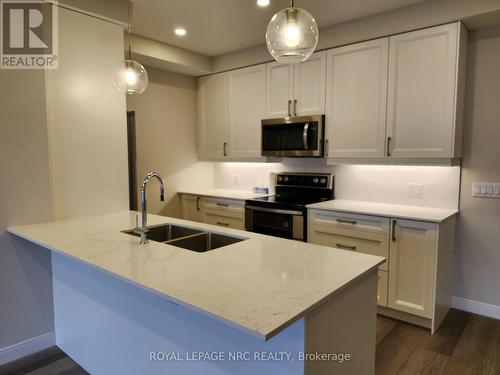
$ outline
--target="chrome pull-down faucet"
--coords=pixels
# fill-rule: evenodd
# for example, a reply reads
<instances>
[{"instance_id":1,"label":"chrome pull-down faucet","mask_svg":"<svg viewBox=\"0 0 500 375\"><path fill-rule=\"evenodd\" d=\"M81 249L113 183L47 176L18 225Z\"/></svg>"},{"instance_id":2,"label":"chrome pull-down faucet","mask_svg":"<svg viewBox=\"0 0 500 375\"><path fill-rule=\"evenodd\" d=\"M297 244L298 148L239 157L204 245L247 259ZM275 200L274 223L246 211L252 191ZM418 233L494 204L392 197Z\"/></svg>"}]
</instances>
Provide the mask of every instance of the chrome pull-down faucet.
<instances>
[{"instance_id":1,"label":"chrome pull-down faucet","mask_svg":"<svg viewBox=\"0 0 500 375\"><path fill-rule=\"evenodd\" d=\"M149 172L143 181L141 191L141 198L142 216L141 227L139 228L140 236L140 244L142 245L148 243L147 236L148 231L147 226L147 212L146 189L149 182L153 177L159 180L160 184L160 200L164 202L164 185L161 176L156 172Z\"/></svg>"}]
</instances>

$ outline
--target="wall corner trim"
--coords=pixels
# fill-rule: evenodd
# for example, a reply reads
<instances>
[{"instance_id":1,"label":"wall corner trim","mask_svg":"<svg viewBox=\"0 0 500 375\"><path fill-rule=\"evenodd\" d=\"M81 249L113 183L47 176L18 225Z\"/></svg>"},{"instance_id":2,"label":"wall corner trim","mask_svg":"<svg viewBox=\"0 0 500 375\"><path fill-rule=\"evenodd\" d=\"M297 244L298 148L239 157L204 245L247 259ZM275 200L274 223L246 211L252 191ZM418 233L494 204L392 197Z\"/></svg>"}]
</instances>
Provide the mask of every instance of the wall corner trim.
<instances>
[{"instance_id":1,"label":"wall corner trim","mask_svg":"<svg viewBox=\"0 0 500 375\"><path fill-rule=\"evenodd\" d=\"M4 348L0 348L0 366L24 357L42 350L46 349L55 345L55 333L56 332L52 331L45 334L20 342Z\"/></svg>"},{"instance_id":2,"label":"wall corner trim","mask_svg":"<svg viewBox=\"0 0 500 375\"><path fill-rule=\"evenodd\" d=\"M452 307L457 309L476 314L500 320L500 306L493 305L481 302L459 297L454 296L452 300Z\"/></svg>"}]
</instances>

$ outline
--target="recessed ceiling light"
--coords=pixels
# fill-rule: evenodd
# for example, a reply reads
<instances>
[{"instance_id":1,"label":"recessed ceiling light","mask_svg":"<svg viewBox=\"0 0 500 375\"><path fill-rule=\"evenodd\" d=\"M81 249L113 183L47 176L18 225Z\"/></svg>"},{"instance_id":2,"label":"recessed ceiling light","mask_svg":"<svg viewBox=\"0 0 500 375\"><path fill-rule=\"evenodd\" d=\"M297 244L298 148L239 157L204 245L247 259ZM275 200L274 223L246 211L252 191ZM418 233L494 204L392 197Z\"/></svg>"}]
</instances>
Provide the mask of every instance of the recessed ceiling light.
<instances>
[{"instance_id":1,"label":"recessed ceiling light","mask_svg":"<svg viewBox=\"0 0 500 375\"><path fill-rule=\"evenodd\" d=\"M269 5L270 4L270 0L257 0L257 5L261 7L265 7Z\"/></svg>"},{"instance_id":2,"label":"recessed ceiling light","mask_svg":"<svg viewBox=\"0 0 500 375\"><path fill-rule=\"evenodd\" d=\"M176 27L175 31L174 31L177 36L182 36L186 35L186 29L185 29L181 27L177 28Z\"/></svg>"}]
</instances>

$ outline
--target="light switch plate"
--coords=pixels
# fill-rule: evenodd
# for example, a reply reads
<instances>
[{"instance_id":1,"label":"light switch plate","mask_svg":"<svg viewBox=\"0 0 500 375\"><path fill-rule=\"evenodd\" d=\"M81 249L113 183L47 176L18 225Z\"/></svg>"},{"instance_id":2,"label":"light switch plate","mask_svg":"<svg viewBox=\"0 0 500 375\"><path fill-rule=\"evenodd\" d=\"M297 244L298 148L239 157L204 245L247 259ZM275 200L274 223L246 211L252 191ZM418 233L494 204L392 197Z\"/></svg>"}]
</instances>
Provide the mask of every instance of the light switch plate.
<instances>
[{"instance_id":1,"label":"light switch plate","mask_svg":"<svg viewBox=\"0 0 500 375\"><path fill-rule=\"evenodd\" d=\"M500 183L492 183L474 182L472 185L472 197L491 198L500 198Z\"/></svg>"},{"instance_id":2,"label":"light switch plate","mask_svg":"<svg viewBox=\"0 0 500 375\"><path fill-rule=\"evenodd\" d=\"M408 197L413 198L422 199L423 197L424 184L419 184L411 183L412 184L408 184Z\"/></svg>"}]
</instances>

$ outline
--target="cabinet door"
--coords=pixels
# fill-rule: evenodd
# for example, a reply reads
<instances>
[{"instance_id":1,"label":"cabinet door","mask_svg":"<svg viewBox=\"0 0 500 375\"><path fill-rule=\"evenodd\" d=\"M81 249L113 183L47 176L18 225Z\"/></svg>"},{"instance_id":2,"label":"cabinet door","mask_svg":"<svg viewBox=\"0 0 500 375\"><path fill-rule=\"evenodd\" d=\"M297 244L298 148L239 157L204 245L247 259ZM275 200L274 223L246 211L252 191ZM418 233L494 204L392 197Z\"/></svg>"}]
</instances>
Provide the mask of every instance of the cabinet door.
<instances>
[{"instance_id":1,"label":"cabinet door","mask_svg":"<svg viewBox=\"0 0 500 375\"><path fill-rule=\"evenodd\" d=\"M266 64L266 118L280 118L289 116L289 110L291 110L291 102L293 94L293 88L292 84L293 78L293 66L289 64L283 64L275 62Z\"/></svg>"},{"instance_id":2,"label":"cabinet door","mask_svg":"<svg viewBox=\"0 0 500 375\"><path fill-rule=\"evenodd\" d=\"M225 156L227 137L227 103L227 77L226 73L222 73L200 78L199 81L198 94L199 152L201 157L212 158L221 158Z\"/></svg>"},{"instance_id":3,"label":"cabinet door","mask_svg":"<svg viewBox=\"0 0 500 375\"><path fill-rule=\"evenodd\" d=\"M328 156L335 158L376 157L385 157L386 113L388 55L388 38L370 41L333 49L328 51L327 66L327 83L326 116L328 147Z\"/></svg>"},{"instance_id":4,"label":"cabinet door","mask_svg":"<svg viewBox=\"0 0 500 375\"><path fill-rule=\"evenodd\" d=\"M388 136L390 140L388 150L391 156L397 158L428 158L453 157L455 113L455 88L457 76L457 45L459 24L455 23L398 35L390 37L389 80L388 99Z\"/></svg>"},{"instance_id":5,"label":"cabinet door","mask_svg":"<svg viewBox=\"0 0 500 375\"><path fill-rule=\"evenodd\" d=\"M390 246L388 307L427 318L432 318L434 286L436 267L437 245L437 224L432 223L402 220L392 220L393 231Z\"/></svg>"},{"instance_id":6,"label":"cabinet door","mask_svg":"<svg viewBox=\"0 0 500 375\"><path fill-rule=\"evenodd\" d=\"M377 304L381 306L387 307L387 299L388 277L388 272L379 269L378 273L377 294Z\"/></svg>"},{"instance_id":7,"label":"cabinet door","mask_svg":"<svg viewBox=\"0 0 500 375\"><path fill-rule=\"evenodd\" d=\"M203 222L204 220L202 209L203 205L202 204L202 198L198 196L190 195L184 195L184 193L181 197L181 211L182 219L198 222Z\"/></svg>"},{"instance_id":8,"label":"cabinet door","mask_svg":"<svg viewBox=\"0 0 500 375\"><path fill-rule=\"evenodd\" d=\"M292 107L294 114L299 116L317 114L322 114L325 112L326 62L326 52L322 51L314 54L304 62L294 65L293 97L294 102Z\"/></svg>"},{"instance_id":9,"label":"cabinet door","mask_svg":"<svg viewBox=\"0 0 500 375\"><path fill-rule=\"evenodd\" d=\"M266 89L265 85L266 73L265 65L259 65L243 69L232 71L228 73L228 123L229 145L229 154L232 158L243 157L260 157L261 149L261 121L265 116L265 107L266 103L265 99Z\"/></svg>"}]
</instances>

